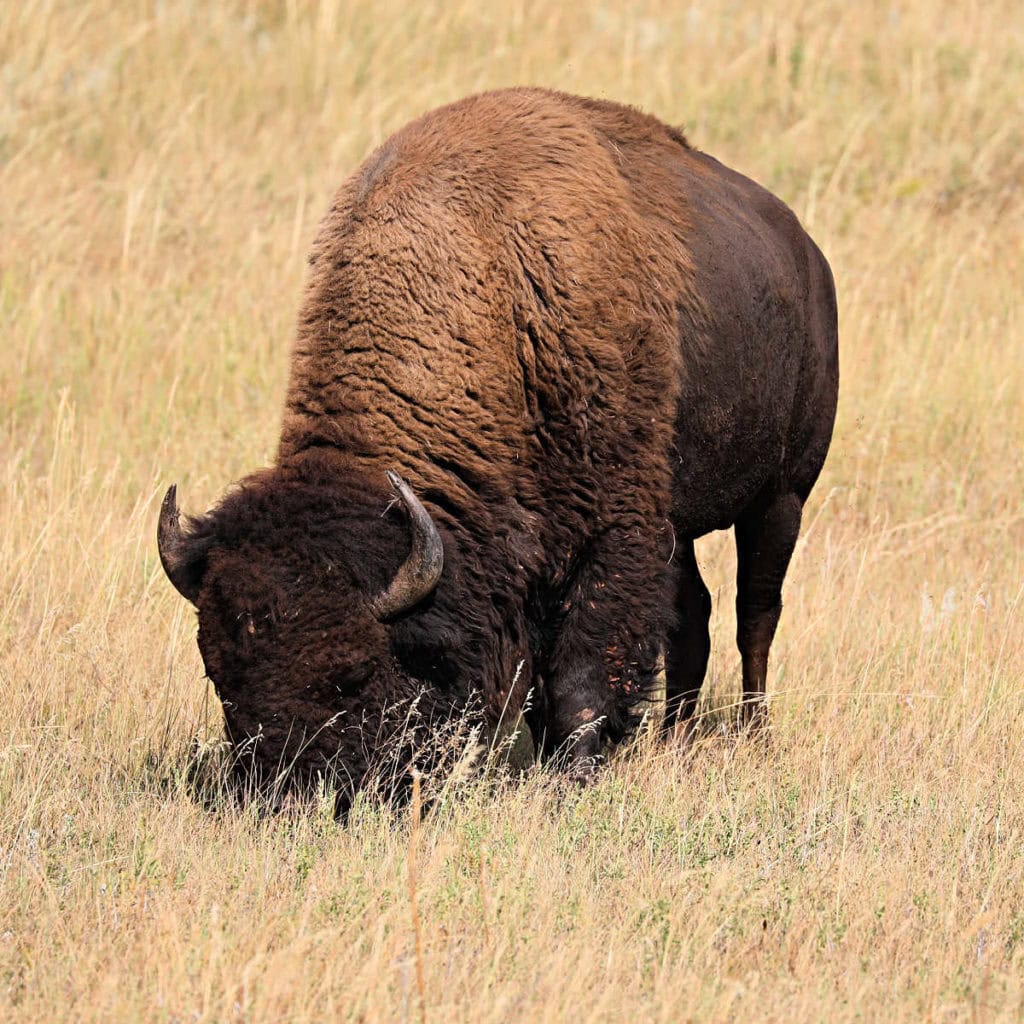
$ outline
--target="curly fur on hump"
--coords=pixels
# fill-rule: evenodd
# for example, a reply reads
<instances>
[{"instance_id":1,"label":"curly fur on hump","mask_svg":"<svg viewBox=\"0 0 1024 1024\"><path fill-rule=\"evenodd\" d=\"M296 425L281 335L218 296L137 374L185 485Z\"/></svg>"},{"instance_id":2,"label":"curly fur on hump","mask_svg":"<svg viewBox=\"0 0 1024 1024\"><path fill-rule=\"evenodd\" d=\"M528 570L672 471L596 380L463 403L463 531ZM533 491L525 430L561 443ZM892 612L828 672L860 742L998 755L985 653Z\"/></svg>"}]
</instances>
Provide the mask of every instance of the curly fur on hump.
<instances>
[{"instance_id":1,"label":"curly fur on hump","mask_svg":"<svg viewBox=\"0 0 1024 1024\"><path fill-rule=\"evenodd\" d=\"M667 651L670 695L688 701L704 672L707 597L693 559L692 538L732 524L750 540L740 598L744 683L756 686L794 521L825 457L835 408L835 306L828 266L786 207L750 181L690 148L682 134L631 108L534 89L486 93L429 113L397 132L342 186L318 232L298 325L277 465L250 478L205 524L213 568L199 602L203 655L242 732L316 721L343 705L353 721L391 696L424 684L440 708L479 694L491 724L536 686L532 723L551 747L590 723L615 740L628 732L662 649ZM386 470L398 470L426 506L444 538L445 569L434 594L391 624L373 621L362 598L384 587L410 548L404 516L389 504ZM246 666L227 664L234 640L210 624L267 604L274 590L276 648ZM346 742L327 728L323 758ZM341 755L350 770L361 758L351 749ZM286 633L289 613L302 631Z\"/></svg>"}]
</instances>

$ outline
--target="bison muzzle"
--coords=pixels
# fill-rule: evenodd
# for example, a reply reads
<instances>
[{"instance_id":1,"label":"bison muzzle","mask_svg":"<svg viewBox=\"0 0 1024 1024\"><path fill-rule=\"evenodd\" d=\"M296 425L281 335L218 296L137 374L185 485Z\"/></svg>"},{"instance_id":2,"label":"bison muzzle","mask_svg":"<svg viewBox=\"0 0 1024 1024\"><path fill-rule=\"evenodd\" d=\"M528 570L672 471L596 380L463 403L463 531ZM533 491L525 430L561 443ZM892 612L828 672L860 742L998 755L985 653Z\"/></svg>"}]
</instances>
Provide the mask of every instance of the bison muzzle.
<instances>
[{"instance_id":1,"label":"bison muzzle","mask_svg":"<svg viewBox=\"0 0 1024 1024\"><path fill-rule=\"evenodd\" d=\"M635 729L663 654L667 680L667 731L690 721L708 661L710 600L694 555L695 537L734 526L738 554L737 607L745 721L762 718L768 655L781 608L781 589L806 501L830 446L838 388L836 305L830 268L789 209L764 189L691 147L681 133L631 108L534 89L485 93L426 114L394 135L342 186L318 232L299 318L277 463L245 478L205 515L181 523L172 487L159 516L159 551L170 582L197 608L202 659L224 707L228 737L254 769L307 784L326 778L351 794L389 751L399 785L429 732L468 713L490 731L523 709L541 752L561 751L577 772Z\"/></svg>"}]
</instances>

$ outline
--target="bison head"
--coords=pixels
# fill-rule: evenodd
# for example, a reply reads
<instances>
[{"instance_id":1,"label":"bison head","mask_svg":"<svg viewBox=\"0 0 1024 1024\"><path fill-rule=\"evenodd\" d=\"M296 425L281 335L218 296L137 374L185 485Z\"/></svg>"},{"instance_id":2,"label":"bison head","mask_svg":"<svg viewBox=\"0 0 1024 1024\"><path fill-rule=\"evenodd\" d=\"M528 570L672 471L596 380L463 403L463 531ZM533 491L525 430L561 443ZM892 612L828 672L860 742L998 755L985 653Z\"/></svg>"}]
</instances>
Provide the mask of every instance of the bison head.
<instances>
[{"instance_id":1,"label":"bison head","mask_svg":"<svg viewBox=\"0 0 1024 1024\"><path fill-rule=\"evenodd\" d=\"M440 697L396 651L391 631L409 610L429 599L442 574L443 547L436 525L408 485L396 473L387 473L397 499L389 516L381 516L390 496L382 490L347 490L278 469L251 477L206 515L181 523L173 485L167 492L159 517L158 542L161 563L172 584L198 609L198 641L205 668L223 704L228 738L235 748L237 771L263 786L309 787L321 779L350 794L389 753L392 773L400 776L414 736L438 713Z\"/></svg>"}]
</instances>

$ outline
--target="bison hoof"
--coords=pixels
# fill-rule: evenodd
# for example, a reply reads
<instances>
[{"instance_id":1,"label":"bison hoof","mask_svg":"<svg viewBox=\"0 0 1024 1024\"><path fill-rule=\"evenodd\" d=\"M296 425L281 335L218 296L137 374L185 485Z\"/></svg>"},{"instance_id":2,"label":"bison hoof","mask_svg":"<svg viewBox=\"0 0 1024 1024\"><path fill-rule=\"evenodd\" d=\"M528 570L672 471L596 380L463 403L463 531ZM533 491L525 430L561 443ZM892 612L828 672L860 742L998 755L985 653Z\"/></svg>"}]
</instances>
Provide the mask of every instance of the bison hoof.
<instances>
[{"instance_id":1,"label":"bison hoof","mask_svg":"<svg viewBox=\"0 0 1024 1024\"><path fill-rule=\"evenodd\" d=\"M569 764L565 773L567 779L581 788L589 787L598 781L601 769L605 762L604 758L600 756L593 756L584 758L576 759Z\"/></svg>"},{"instance_id":2,"label":"bison hoof","mask_svg":"<svg viewBox=\"0 0 1024 1024\"><path fill-rule=\"evenodd\" d=\"M768 738L770 723L767 707L762 699L744 701L740 709L737 722L737 731L739 735L764 740Z\"/></svg>"},{"instance_id":3,"label":"bison hoof","mask_svg":"<svg viewBox=\"0 0 1024 1024\"><path fill-rule=\"evenodd\" d=\"M681 751L689 751L694 748L697 738L698 729L696 719L692 717L682 722L677 722L668 729L668 737Z\"/></svg>"}]
</instances>

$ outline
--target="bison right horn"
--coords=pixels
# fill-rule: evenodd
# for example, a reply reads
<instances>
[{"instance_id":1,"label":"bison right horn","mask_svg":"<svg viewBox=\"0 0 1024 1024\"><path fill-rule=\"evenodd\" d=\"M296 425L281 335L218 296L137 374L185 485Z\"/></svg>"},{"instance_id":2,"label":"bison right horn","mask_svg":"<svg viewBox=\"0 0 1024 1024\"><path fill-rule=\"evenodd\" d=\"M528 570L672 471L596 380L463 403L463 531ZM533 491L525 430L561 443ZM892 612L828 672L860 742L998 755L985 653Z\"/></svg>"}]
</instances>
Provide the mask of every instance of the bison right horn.
<instances>
[{"instance_id":1,"label":"bison right horn","mask_svg":"<svg viewBox=\"0 0 1024 1024\"><path fill-rule=\"evenodd\" d=\"M180 516L176 500L176 485L171 485L163 499L158 522L158 548L160 559L166 575L181 595L194 604L199 594L209 541L185 532L180 525Z\"/></svg>"},{"instance_id":2,"label":"bison right horn","mask_svg":"<svg viewBox=\"0 0 1024 1024\"><path fill-rule=\"evenodd\" d=\"M412 536L410 553L389 585L371 601L372 610L378 619L389 618L415 605L435 589L442 575L444 554L440 535L429 514L408 485L396 472L388 470L387 476L408 514Z\"/></svg>"}]
</instances>

